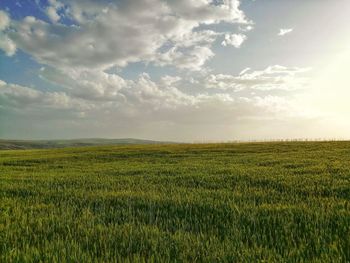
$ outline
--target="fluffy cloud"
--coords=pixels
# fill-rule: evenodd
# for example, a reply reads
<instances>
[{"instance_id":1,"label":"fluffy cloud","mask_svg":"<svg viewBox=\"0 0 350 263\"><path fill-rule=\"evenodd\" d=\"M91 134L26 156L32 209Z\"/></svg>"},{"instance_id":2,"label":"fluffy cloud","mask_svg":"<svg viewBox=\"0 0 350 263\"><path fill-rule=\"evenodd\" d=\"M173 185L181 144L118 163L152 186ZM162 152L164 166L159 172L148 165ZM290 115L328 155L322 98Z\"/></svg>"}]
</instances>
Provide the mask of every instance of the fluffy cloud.
<instances>
[{"instance_id":1,"label":"fluffy cloud","mask_svg":"<svg viewBox=\"0 0 350 263\"><path fill-rule=\"evenodd\" d=\"M222 43L223 46L226 46L231 45L235 47L235 48L239 48L247 38L245 35L241 34L225 34L225 38L223 42Z\"/></svg>"},{"instance_id":2,"label":"fluffy cloud","mask_svg":"<svg viewBox=\"0 0 350 263\"><path fill-rule=\"evenodd\" d=\"M11 56L15 54L16 50L16 46L14 42L12 40L5 36L0 33L0 49L4 51L7 56Z\"/></svg>"},{"instance_id":3,"label":"fluffy cloud","mask_svg":"<svg viewBox=\"0 0 350 263\"><path fill-rule=\"evenodd\" d=\"M61 68L88 69L106 69L115 66L121 67L133 62L152 62L159 66L170 65L183 69L198 70L214 55L211 49L211 45L220 34L210 30L198 30L200 25L207 24L215 24L219 22L248 24L244 14L239 8L239 0L210 1L206 0L193 0L167 1L163 0L109 1L83 1L79 0L67 1L50 0L46 10L47 15L53 23L48 23L33 17L27 17L20 21L13 21L11 25L12 29L6 37L20 49L30 54L41 63ZM72 21L71 25L59 23L61 16Z\"/></svg>"},{"instance_id":4,"label":"fluffy cloud","mask_svg":"<svg viewBox=\"0 0 350 263\"><path fill-rule=\"evenodd\" d=\"M217 37L221 35L222 34L211 30L205 30L201 31L197 31L193 32L192 31L186 34L180 35L174 37L174 42L176 46L182 48L186 47L205 46L209 46L215 41Z\"/></svg>"},{"instance_id":5,"label":"fluffy cloud","mask_svg":"<svg viewBox=\"0 0 350 263\"><path fill-rule=\"evenodd\" d=\"M238 76L219 74L214 75L213 73L203 80L203 85L208 88L215 89L239 91L244 89L263 90L267 91L272 90L294 90L303 88L307 83L307 78L303 77L303 73L307 72L311 68L292 68L277 65L258 71L253 71L249 68L242 71Z\"/></svg>"},{"instance_id":6,"label":"fluffy cloud","mask_svg":"<svg viewBox=\"0 0 350 263\"><path fill-rule=\"evenodd\" d=\"M115 74L108 74L102 71L96 70L87 70L83 71L79 70L62 70L51 68L41 68L39 76L44 79L63 88L65 92L69 93L72 96L86 100L93 101L116 101L122 99L122 95L120 92L122 89L126 89L132 84L131 81L127 81Z\"/></svg>"},{"instance_id":7,"label":"fluffy cloud","mask_svg":"<svg viewBox=\"0 0 350 263\"><path fill-rule=\"evenodd\" d=\"M155 64L161 66L172 65L172 64L181 69L187 69L191 70L196 71L200 70L207 60L208 60L214 56L214 54L210 48L205 46L201 47L202 46L198 46L191 49L185 50L181 50L175 47L164 53L161 53L155 56L154 61Z\"/></svg>"},{"instance_id":8,"label":"fluffy cloud","mask_svg":"<svg viewBox=\"0 0 350 263\"><path fill-rule=\"evenodd\" d=\"M136 137L144 137L157 139L188 140L208 139L217 140L232 139L236 137L248 139L263 127L272 132L276 124L283 122L287 119L311 119L302 114L291 101L275 96L235 97L231 94L207 94L187 95L174 87L162 86L151 80L147 74L143 74L135 81L133 86L122 92L129 93L125 101L111 100L100 103L95 100L80 99L65 92L43 92L26 87L9 84L2 84L0 88L0 101L5 101L0 108L1 113L12 108L11 115L21 122L8 122L1 128L14 130L18 136L25 136L19 131L28 131L37 132L45 126L52 136L58 137L67 136L98 136L121 137L127 136ZM26 121L29 117L30 123Z\"/></svg>"},{"instance_id":9,"label":"fluffy cloud","mask_svg":"<svg viewBox=\"0 0 350 263\"><path fill-rule=\"evenodd\" d=\"M290 29L280 29L279 34L278 32L278 36L283 36L290 33L295 29L291 28L288 28Z\"/></svg>"},{"instance_id":10,"label":"fluffy cloud","mask_svg":"<svg viewBox=\"0 0 350 263\"><path fill-rule=\"evenodd\" d=\"M60 2L56 0L50 0L48 1L49 5L46 8L46 13L49 18L53 23L57 23L61 18L59 14L58 13L60 10L64 8L64 5Z\"/></svg>"},{"instance_id":11,"label":"fluffy cloud","mask_svg":"<svg viewBox=\"0 0 350 263\"><path fill-rule=\"evenodd\" d=\"M142 108L141 112L148 111L152 111L156 109L175 109L179 107L197 107L208 101L219 100L226 103L235 103L240 95L234 95L234 92L248 89L252 91L257 90L263 91L280 90L290 91L304 88L307 82L306 78L303 74L309 70L308 68L291 68L275 65L259 71L259 70L254 71L249 68L245 69L238 76L219 74L212 74L208 76L199 74L195 77L187 78L166 75L162 77L157 81L152 80L148 74L144 73L134 80L128 80L121 77L119 75L96 70L75 71L69 70L60 70L52 68L42 68L40 74L41 78L63 88L64 92L73 98L86 101L96 106L103 102L106 105L112 104L120 109L127 107L135 109ZM246 100L252 99L247 96ZM207 87L207 91L202 89ZM257 103L256 99L253 103Z\"/></svg>"},{"instance_id":12,"label":"fluffy cloud","mask_svg":"<svg viewBox=\"0 0 350 263\"><path fill-rule=\"evenodd\" d=\"M1 31L4 31L9 27L10 23L10 19L8 15L8 14L1 10L0 11L0 49L4 51L7 56L12 56L16 51L16 46L14 42L3 32Z\"/></svg>"},{"instance_id":13,"label":"fluffy cloud","mask_svg":"<svg viewBox=\"0 0 350 263\"><path fill-rule=\"evenodd\" d=\"M137 0L133 1L121 0L49 0L47 6L43 7L48 19L44 21L34 17L28 16L19 21L11 20L5 12L0 12L0 47L10 56L14 54L17 48L29 54L38 62L44 64L38 75L51 87L57 91L43 91L35 88L0 82L0 111L5 111L9 114L21 114L22 122L17 126L9 120L6 125L14 125L12 130L19 130L31 120L30 126L47 130L51 127L62 127L71 132L67 137L78 136L128 136L162 139L161 134L168 139L213 138L233 138L241 124L251 128L257 120L282 120L298 116L299 112L292 99L287 101L283 96L272 96L270 90L291 90L303 87L305 80L302 75L307 69L272 66L262 70L245 69L239 75L209 74L205 63L215 56L213 49L213 42L224 39L221 45L239 48L246 39L246 35L219 30L237 24L239 32L247 32L253 28L239 8L239 0ZM142 62L159 66L172 66L180 70L166 69L156 72L155 79L145 72L133 79L126 79L108 69L122 67L134 62ZM53 136L61 137L62 129L51 129ZM252 94L255 90L265 90L260 95ZM221 23L225 25L212 26ZM236 92L244 90L250 92Z\"/></svg>"},{"instance_id":14,"label":"fluffy cloud","mask_svg":"<svg viewBox=\"0 0 350 263\"><path fill-rule=\"evenodd\" d=\"M45 92L41 91L31 88L19 85L13 84L9 84L3 81L0 81L0 100L3 101L3 107L10 107L14 108L18 110L20 109L25 110L38 108L41 109L45 108L52 109L63 110L61 109L84 110L89 109L93 105L89 105L82 100L75 99L69 96L63 92Z\"/></svg>"},{"instance_id":15,"label":"fluffy cloud","mask_svg":"<svg viewBox=\"0 0 350 263\"><path fill-rule=\"evenodd\" d=\"M48 16L49 17L51 21L56 22L60 19L60 17L57 13L56 9L53 7L48 7L46 11Z\"/></svg>"},{"instance_id":16,"label":"fluffy cloud","mask_svg":"<svg viewBox=\"0 0 350 263\"><path fill-rule=\"evenodd\" d=\"M61 71L50 68L42 68L40 76L44 79L62 87L69 96L88 101L93 104L108 103L122 107L126 106L135 108L144 107L150 110L157 108L175 108L179 105L188 104L192 104L195 98L182 92L173 85L182 79L176 76L164 76L157 82L152 81L149 75L145 73L141 74L136 80L126 80L115 74L111 74L100 71Z\"/></svg>"},{"instance_id":17,"label":"fluffy cloud","mask_svg":"<svg viewBox=\"0 0 350 263\"><path fill-rule=\"evenodd\" d=\"M108 105L120 110L128 108L141 114L145 112L169 109L177 110L183 108L188 109L202 107L211 103L218 104L240 104L244 102L245 105L253 105L266 108L271 113L271 104L276 104L276 100L281 101L285 104L284 100L277 97L272 102L270 94L264 97L241 97L241 95L234 95L233 91L245 89L265 90L278 89L291 90L297 88L301 88L301 81L298 75L308 70L304 68L290 68L279 66L272 66L260 71L253 71L250 69L243 70L239 76L225 75L196 76L196 78L186 79L176 76L165 75L157 81L152 80L148 74L144 73L134 80L127 80L122 78L116 74L108 73L101 71L64 71L51 68L42 68L40 74L42 78L59 86L63 87L63 93L67 96L75 100L84 101L95 109L103 105ZM206 86L214 91L209 94L201 90L194 92L193 85ZM258 117L260 112L255 112ZM262 101L268 101L263 104ZM272 107L276 109L279 107Z\"/></svg>"},{"instance_id":18,"label":"fluffy cloud","mask_svg":"<svg viewBox=\"0 0 350 263\"><path fill-rule=\"evenodd\" d=\"M235 0L223 0L219 1L199 0L179 0L177 1L169 1L169 4L175 12L177 14L185 18L185 19L207 24L218 23L222 21L228 22L241 23L247 23L244 14L239 8L239 1ZM212 2L220 4L212 4Z\"/></svg>"},{"instance_id":19,"label":"fluffy cloud","mask_svg":"<svg viewBox=\"0 0 350 263\"><path fill-rule=\"evenodd\" d=\"M0 10L0 31L4 30L9 26L10 20L9 16L4 11Z\"/></svg>"},{"instance_id":20,"label":"fluffy cloud","mask_svg":"<svg viewBox=\"0 0 350 263\"><path fill-rule=\"evenodd\" d=\"M172 76L166 75L161 78L160 83L163 86L172 86L176 84L177 83L182 80L182 78L178 76Z\"/></svg>"},{"instance_id":21,"label":"fluffy cloud","mask_svg":"<svg viewBox=\"0 0 350 263\"><path fill-rule=\"evenodd\" d=\"M226 139L240 136L239 131L251 128L259 122L268 122L275 123L290 118L308 119L309 117L296 106L292 97L286 98L271 95L249 96L231 92L239 85L256 88L261 85L278 85L272 77L281 76L295 76L304 71L304 69L273 66L261 71L244 70L239 76L229 77L224 75L212 77L197 75L190 79L166 75L155 81L146 73L140 74L138 78L131 80L124 79L118 75L97 70L71 70L46 67L40 70L41 78L61 87L61 91L57 92L42 91L32 88L0 82L0 98L1 104L0 111L6 110L23 117L25 123L25 116L29 115L31 120L38 120L37 125L49 120L52 127L69 127L69 136L83 136L86 129L90 132L85 136L128 136L178 140L199 138L214 139ZM206 84L213 89L207 90L192 88ZM60 134L52 130L53 136L59 136ZM213 78L213 82L206 79ZM62 132L62 128L55 131ZM36 126L32 122L31 127ZM181 133L175 132L181 129ZM223 82L227 84L217 84Z\"/></svg>"}]
</instances>

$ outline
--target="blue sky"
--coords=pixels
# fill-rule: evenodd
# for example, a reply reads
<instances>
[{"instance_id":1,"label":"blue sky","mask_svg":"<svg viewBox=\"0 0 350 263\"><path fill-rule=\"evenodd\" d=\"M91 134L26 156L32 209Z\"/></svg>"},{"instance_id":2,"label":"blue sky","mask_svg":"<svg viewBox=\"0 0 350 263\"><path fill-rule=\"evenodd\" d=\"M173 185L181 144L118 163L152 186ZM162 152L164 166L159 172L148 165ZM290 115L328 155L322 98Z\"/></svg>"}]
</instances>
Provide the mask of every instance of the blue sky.
<instances>
[{"instance_id":1,"label":"blue sky","mask_svg":"<svg viewBox=\"0 0 350 263\"><path fill-rule=\"evenodd\" d=\"M349 1L343 0L335 1L219 0L190 0L168 1L164 0L106 1L78 0L20 1L0 0L0 137L29 139L50 138L107 137L133 137L163 140L192 141L210 141L293 138L347 138L350 128L347 117L350 112L345 99L350 93L346 67L350 66Z\"/></svg>"}]
</instances>

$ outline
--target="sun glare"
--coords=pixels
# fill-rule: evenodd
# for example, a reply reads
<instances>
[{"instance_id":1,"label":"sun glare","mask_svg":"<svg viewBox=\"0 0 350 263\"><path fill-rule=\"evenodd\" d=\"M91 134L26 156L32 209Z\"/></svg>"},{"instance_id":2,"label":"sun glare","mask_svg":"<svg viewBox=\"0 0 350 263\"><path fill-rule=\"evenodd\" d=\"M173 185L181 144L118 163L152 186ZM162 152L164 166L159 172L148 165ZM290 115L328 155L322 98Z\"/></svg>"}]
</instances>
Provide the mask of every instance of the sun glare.
<instances>
[{"instance_id":1,"label":"sun glare","mask_svg":"<svg viewBox=\"0 0 350 263\"><path fill-rule=\"evenodd\" d=\"M340 116L350 113L350 105L349 101L350 97L350 51L349 49L343 52L342 52L331 61L320 74L319 78L317 78L313 86L313 91L315 95L315 101L316 105L321 111L325 111L331 114L334 114Z\"/></svg>"}]
</instances>

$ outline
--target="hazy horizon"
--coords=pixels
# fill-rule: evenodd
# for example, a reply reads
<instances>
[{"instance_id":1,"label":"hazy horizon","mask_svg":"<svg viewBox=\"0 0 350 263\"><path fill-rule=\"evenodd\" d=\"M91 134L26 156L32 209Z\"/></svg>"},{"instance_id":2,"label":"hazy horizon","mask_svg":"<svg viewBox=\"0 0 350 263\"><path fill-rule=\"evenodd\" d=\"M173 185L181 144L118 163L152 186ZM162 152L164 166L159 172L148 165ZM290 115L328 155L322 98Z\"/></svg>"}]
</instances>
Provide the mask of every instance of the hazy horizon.
<instances>
[{"instance_id":1,"label":"hazy horizon","mask_svg":"<svg viewBox=\"0 0 350 263\"><path fill-rule=\"evenodd\" d=\"M350 78L348 72L350 65L350 0L333 1L221 0L137 0L133 1L119 0L94 1L90 0L46 0L24 1L1 0L0 5L0 138L13 139L33 139L130 138L150 140L183 142L204 141L238 141L294 139L350 139L350 103Z\"/></svg>"}]
</instances>

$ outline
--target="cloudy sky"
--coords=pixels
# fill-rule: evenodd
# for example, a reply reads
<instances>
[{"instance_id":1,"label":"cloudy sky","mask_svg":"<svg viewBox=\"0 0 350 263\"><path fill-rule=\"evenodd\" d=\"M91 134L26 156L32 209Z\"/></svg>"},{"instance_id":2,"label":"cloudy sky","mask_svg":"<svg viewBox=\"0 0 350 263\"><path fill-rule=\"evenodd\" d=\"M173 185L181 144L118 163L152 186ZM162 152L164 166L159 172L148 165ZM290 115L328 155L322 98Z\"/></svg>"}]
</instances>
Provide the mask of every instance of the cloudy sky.
<instances>
[{"instance_id":1,"label":"cloudy sky","mask_svg":"<svg viewBox=\"0 0 350 263\"><path fill-rule=\"evenodd\" d=\"M0 138L32 139L98 137L115 138L128 137L180 141L211 141L295 138L350 138L350 0L254 0L60 0L0 0Z\"/></svg>"}]
</instances>

